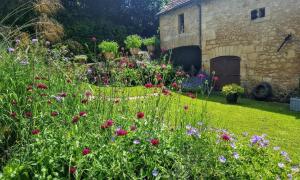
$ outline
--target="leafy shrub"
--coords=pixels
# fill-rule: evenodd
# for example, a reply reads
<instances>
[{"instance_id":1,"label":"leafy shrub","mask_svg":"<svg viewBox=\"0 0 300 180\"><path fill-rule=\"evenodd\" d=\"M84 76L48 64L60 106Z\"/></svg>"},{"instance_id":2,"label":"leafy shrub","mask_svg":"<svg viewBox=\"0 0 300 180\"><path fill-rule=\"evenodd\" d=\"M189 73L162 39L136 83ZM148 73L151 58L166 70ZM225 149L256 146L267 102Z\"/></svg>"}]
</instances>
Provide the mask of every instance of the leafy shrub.
<instances>
[{"instance_id":1,"label":"leafy shrub","mask_svg":"<svg viewBox=\"0 0 300 180\"><path fill-rule=\"evenodd\" d=\"M116 42L112 41L103 41L98 45L100 46L98 46L101 51L102 52L104 53L109 52L114 53L116 55L118 52L119 46Z\"/></svg>"},{"instance_id":2,"label":"leafy shrub","mask_svg":"<svg viewBox=\"0 0 300 180\"><path fill-rule=\"evenodd\" d=\"M155 36L153 37L144 39L143 42L144 45L146 46L155 45L156 41L156 37Z\"/></svg>"},{"instance_id":3,"label":"leafy shrub","mask_svg":"<svg viewBox=\"0 0 300 180\"><path fill-rule=\"evenodd\" d=\"M127 36L126 40L123 42L127 45L126 46L128 49L133 48L140 48L142 44L142 38L140 36L136 35L129 35L131 36Z\"/></svg>"},{"instance_id":4,"label":"leafy shrub","mask_svg":"<svg viewBox=\"0 0 300 180\"><path fill-rule=\"evenodd\" d=\"M230 85L225 85L222 89L222 93L227 96L227 95L232 94L243 94L244 92L244 88L243 88L240 86L236 84L228 84Z\"/></svg>"}]
</instances>

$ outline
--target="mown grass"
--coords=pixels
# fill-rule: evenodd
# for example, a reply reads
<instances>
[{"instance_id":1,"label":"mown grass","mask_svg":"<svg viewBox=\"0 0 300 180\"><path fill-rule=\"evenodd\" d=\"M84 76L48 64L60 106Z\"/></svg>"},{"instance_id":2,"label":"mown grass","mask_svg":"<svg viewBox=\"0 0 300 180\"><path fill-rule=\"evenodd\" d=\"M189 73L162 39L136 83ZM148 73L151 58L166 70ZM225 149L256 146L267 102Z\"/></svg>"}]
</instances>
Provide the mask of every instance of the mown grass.
<instances>
[{"instance_id":1,"label":"mown grass","mask_svg":"<svg viewBox=\"0 0 300 180\"><path fill-rule=\"evenodd\" d=\"M300 140L299 136L300 128L300 113L290 111L288 104L272 102L263 102L245 98L239 99L239 103L236 105L227 104L224 97L216 94L211 96L209 98L198 96L195 100L183 93L181 94L172 92L173 98L167 103L164 105L169 109L166 111L165 118L169 121L176 121L185 115L185 119L190 119L190 122L195 121L201 121L201 116L203 104L207 103L207 111L208 120L206 120L209 125L216 128L224 128L234 133L242 139L249 141L249 137L244 138L242 134L246 132L250 135L258 134L259 135L266 134L269 140L271 146L279 146L291 154L293 161L300 162ZM130 96L142 96L153 93L153 90L150 90L143 87L131 87L129 88L123 88L115 91L126 93ZM105 88L106 92L112 91L112 88ZM184 110L184 106L188 106L188 111ZM138 100L142 102L147 100ZM180 111L177 109L183 109Z\"/></svg>"}]
</instances>

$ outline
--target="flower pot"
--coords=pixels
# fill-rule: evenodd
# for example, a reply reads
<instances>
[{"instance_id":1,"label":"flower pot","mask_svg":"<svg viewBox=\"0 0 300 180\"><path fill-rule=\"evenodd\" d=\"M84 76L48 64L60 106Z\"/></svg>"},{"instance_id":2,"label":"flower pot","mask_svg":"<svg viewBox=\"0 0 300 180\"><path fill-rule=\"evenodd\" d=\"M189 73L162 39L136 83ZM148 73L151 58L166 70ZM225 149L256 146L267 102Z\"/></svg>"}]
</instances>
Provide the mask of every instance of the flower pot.
<instances>
[{"instance_id":1,"label":"flower pot","mask_svg":"<svg viewBox=\"0 0 300 180\"><path fill-rule=\"evenodd\" d=\"M226 97L226 99L227 103L232 104L236 104L238 99L238 94L236 93L232 94L228 94Z\"/></svg>"},{"instance_id":2,"label":"flower pot","mask_svg":"<svg viewBox=\"0 0 300 180\"><path fill-rule=\"evenodd\" d=\"M137 56L140 50L139 48L130 48L130 52L132 56L133 54L135 56L136 54Z\"/></svg>"},{"instance_id":3,"label":"flower pot","mask_svg":"<svg viewBox=\"0 0 300 180\"><path fill-rule=\"evenodd\" d=\"M148 45L147 48L148 52L154 52L155 50L155 46L153 45Z\"/></svg>"},{"instance_id":4,"label":"flower pot","mask_svg":"<svg viewBox=\"0 0 300 180\"><path fill-rule=\"evenodd\" d=\"M115 54L112 52L105 52L104 55L105 59L110 60L114 59L115 58Z\"/></svg>"},{"instance_id":5,"label":"flower pot","mask_svg":"<svg viewBox=\"0 0 300 180\"><path fill-rule=\"evenodd\" d=\"M291 111L295 111L300 112L300 98L291 98L290 101L290 109Z\"/></svg>"}]
</instances>

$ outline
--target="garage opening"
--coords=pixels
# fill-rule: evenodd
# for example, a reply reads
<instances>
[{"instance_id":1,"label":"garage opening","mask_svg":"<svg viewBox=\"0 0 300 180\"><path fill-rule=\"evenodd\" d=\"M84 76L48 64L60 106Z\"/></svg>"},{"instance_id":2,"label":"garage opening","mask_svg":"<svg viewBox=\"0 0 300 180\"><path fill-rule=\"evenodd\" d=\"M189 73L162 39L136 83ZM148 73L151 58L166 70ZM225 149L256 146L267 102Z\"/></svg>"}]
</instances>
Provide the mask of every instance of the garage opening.
<instances>
[{"instance_id":1,"label":"garage opening","mask_svg":"<svg viewBox=\"0 0 300 180\"><path fill-rule=\"evenodd\" d=\"M172 56L171 58L174 65L176 66L180 66L185 70L183 71L187 72L192 75L196 75L201 69L201 51L199 47L197 46L183 46L185 47L180 47L173 49Z\"/></svg>"},{"instance_id":2,"label":"garage opening","mask_svg":"<svg viewBox=\"0 0 300 180\"><path fill-rule=\"evenodd\" d=\"M210 64L210 72L215 72L215 75L219 77L219 79L216 83L215 88L215 90L221 90L223 86L228 84L235 83L240 85L240 61L241 61L240 57L234 56L221 56L219 57L218 57L211 59Z\"/></svg>"}]
</instances>

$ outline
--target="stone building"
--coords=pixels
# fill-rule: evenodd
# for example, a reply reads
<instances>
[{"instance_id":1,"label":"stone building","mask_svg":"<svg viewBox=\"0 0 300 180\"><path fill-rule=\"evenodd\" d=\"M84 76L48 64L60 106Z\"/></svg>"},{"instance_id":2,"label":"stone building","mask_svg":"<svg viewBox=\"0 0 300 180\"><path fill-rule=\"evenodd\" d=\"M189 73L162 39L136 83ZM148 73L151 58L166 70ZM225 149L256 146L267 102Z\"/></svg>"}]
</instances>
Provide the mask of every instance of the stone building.
<instances>
[{"instance_id":1,"label":"stone building","mask_svg":"<svg viewBox=\"0 0 300 180\"><path fill-rule=\"evenodd\" d=\"M160 20L160 25L161 47L167 49L173 49L174 53L174 59L180 64L192 66L194 62L201 65L196 68L211 72L215 71L220 78L219 86L230 83L239 83L249 90L261 82L269 82L273 87L276 93L283 93L299 87L300 69L300 0L172 0L169 4L165 6L159 14ZM182 58L186 53L193 54L199 54L199 59L194 55L194 60L187 63L188 58ZM176 58L177 54L180 58Z\"/></svg>"}]
</instances>

